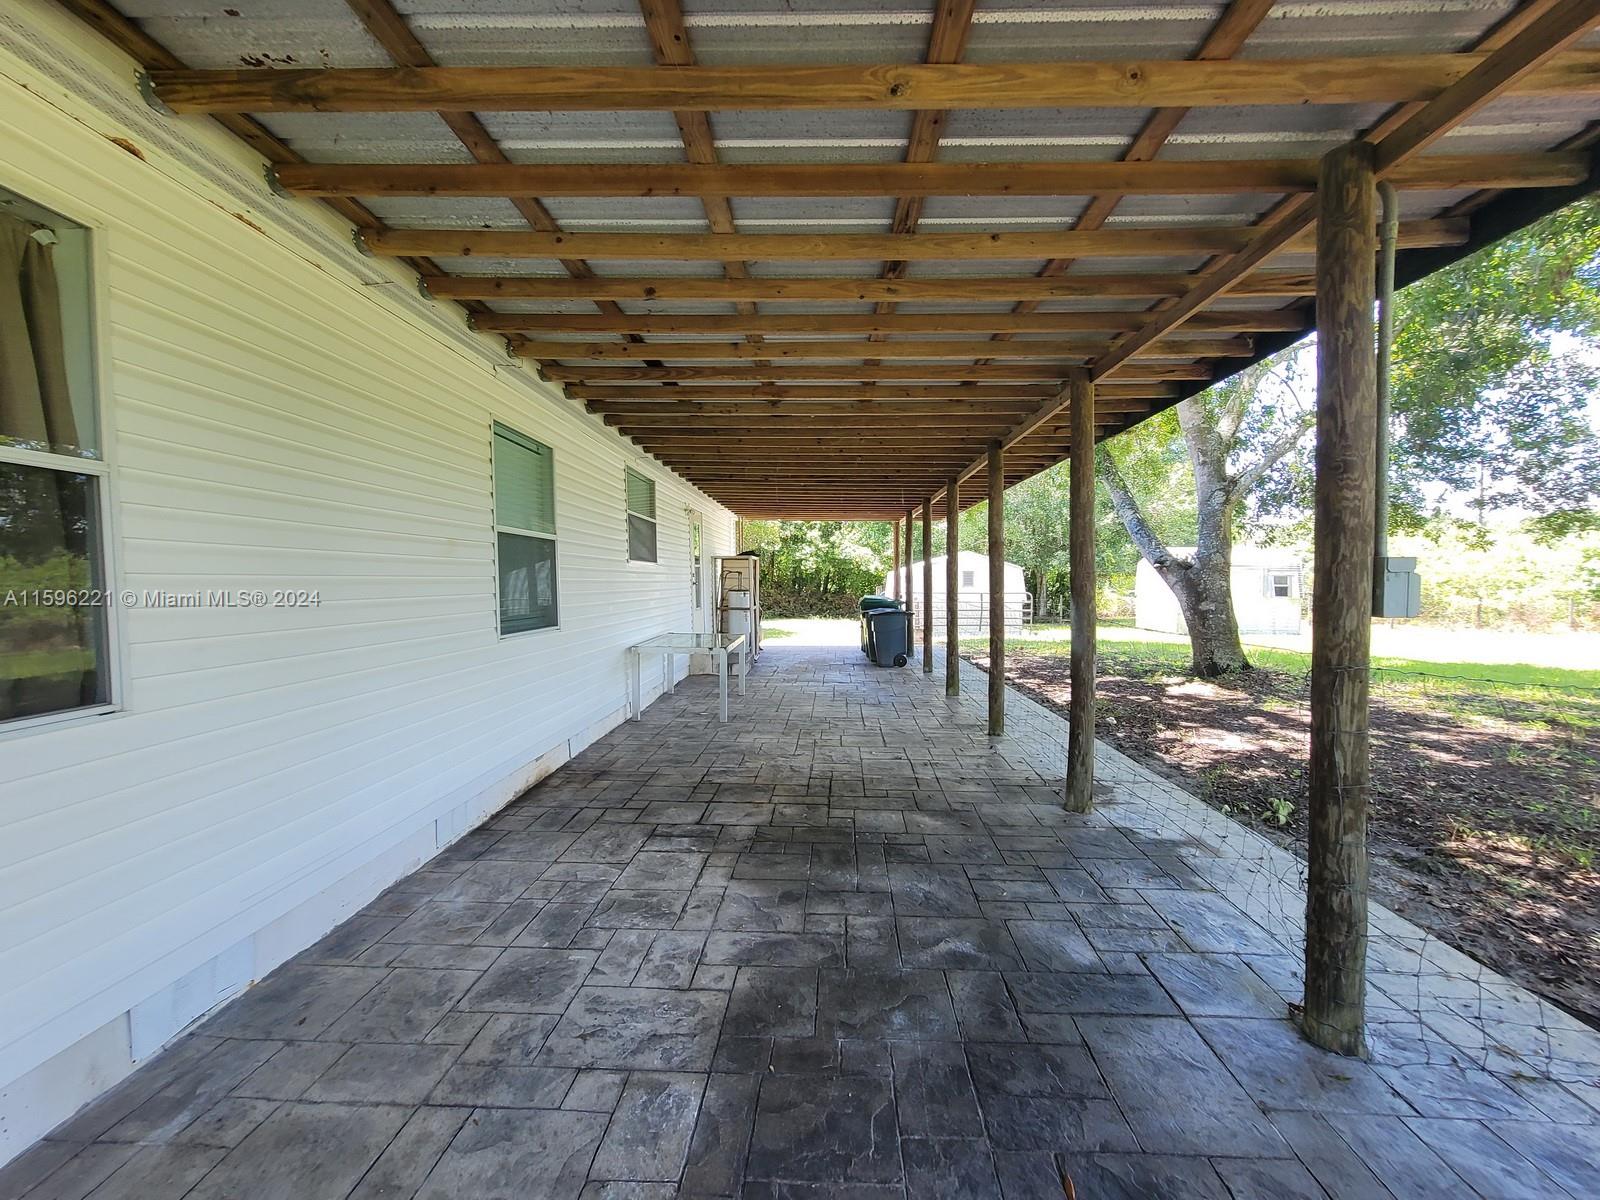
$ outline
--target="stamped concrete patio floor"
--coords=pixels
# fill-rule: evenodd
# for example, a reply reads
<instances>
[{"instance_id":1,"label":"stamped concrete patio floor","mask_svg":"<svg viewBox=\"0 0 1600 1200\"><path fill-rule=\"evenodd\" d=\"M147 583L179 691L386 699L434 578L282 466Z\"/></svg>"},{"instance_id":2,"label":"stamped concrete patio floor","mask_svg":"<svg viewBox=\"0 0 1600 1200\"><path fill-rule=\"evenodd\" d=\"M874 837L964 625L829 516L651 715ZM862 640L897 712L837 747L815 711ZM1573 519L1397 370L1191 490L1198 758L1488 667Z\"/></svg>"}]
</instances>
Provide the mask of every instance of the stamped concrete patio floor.
<instances>
[{"instance_id":1,"label":"stamped concrete patio floor","mask_svg":"<svg viewBox=\"0 0 1600 1200\"><path fill-rule=\"evenodd\" d=\"M1089 818L1059 810L1062 722L1013 692L1007 738L985 737L979 676L968 670L966 697L947 701L939 674L870 668L855 647L773 642L726 727L715 721L715 682L697 677L603 740L224 1009L0 1173L0 1194L37 1200L418 1198L422 1200L564 1197L1062 1197L1067 1177L1079 1198L1595 1197L1600 1145L1600 1037L1381 910L1372 943L1373 1060L1328 1057L1300 1041L1284 1014L1297 985L1301 870L1296 860L1102 746L1103 797Z\"/></svg>"}]
</instances>

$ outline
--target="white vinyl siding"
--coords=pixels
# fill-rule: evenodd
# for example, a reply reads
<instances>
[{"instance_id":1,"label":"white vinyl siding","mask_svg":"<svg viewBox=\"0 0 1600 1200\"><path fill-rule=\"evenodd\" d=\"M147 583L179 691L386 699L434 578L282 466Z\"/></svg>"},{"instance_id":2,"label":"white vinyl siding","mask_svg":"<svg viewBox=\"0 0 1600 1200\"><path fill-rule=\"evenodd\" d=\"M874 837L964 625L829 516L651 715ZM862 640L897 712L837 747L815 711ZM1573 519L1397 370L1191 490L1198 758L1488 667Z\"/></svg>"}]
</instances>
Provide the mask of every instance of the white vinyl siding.
<instances>
[{"instance_id":1,"label":"white vinyl siding","mask_svg":"<svg viewBox=\"0 0 1600 1200\"><path fill-rule=\"evenodd\" d=\"M117 712L0 733L0 1090L107 1027L126 1040L130 1013L222 961L257 979L514 796L521 786L624 718L627 645L691 624L688 527L681 521L659 529L660 571L628 570L617 477L639 451L529 372L507 366L499 344L464 329L458 308L421 299L408 270L354 253L348 226L320 204L271 195L256 156L209 121L158 115L138 97L132 63L55 4L0 4L0 185L88 226L95 244L102 327L114 586L143 593L235 588L316 590L321 603L304 607L121 607L123 682ZM555 459L552 506L560 516L560 626L533 636L499 638L492 426L535 432ZM664 469L656 477L660 505L704 512L707 554L733 551L733 515ZM45 1117L0 1099L0 1161ZM95 1070L29 1094L59 1096L117 1079L101 1058ZM158 1044L197 1012L175 1004L173 1020L132 1044ZM660 667L645 665L646 700L662 689Z\"/></svg>"},{"instance_id":2,"label":"white vinyl siding","mask_svg":"<svg viewBox=\"0 0 1600 1200\"><path fill-rule=\"evenodd\" d=\"M658 562L658 541L656 495L656 485L652 480L632 468L626 468L624 472L628 547L629 561L653 563Z\"/></svg>"}]
</instances>

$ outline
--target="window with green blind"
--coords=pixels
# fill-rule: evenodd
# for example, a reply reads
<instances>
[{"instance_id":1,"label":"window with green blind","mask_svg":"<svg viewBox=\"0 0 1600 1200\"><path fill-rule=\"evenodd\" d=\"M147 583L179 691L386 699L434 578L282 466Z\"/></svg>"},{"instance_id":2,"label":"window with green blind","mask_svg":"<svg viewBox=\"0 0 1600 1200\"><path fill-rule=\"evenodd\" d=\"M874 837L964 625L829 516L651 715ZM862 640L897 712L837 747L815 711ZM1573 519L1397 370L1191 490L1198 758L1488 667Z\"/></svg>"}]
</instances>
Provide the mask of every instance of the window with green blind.
<instances>
[{"instance_id":1,"label":"window with green blind","mask_svg":"<svg viewBox=\"0 0 1600 1200\"><path fill-rule=\"evenodd\" d=\"M653 480L628 467L625 471L625 484L627 519L628 557L630 561L654 563L658 561L657 547L656 488Z\"/></svg>"},{"instance_id":2,"label":"window with green blind","mask_svg":"<svg viewBox=\"0 0 1600 1200\"><path fill-rule=\"evenodd\" d=\"M500 632L504 635L551 627L558 623L558 607L553 453L549 447L497 423L493 435L493 466Z\"/></svg>"}]
</instances>

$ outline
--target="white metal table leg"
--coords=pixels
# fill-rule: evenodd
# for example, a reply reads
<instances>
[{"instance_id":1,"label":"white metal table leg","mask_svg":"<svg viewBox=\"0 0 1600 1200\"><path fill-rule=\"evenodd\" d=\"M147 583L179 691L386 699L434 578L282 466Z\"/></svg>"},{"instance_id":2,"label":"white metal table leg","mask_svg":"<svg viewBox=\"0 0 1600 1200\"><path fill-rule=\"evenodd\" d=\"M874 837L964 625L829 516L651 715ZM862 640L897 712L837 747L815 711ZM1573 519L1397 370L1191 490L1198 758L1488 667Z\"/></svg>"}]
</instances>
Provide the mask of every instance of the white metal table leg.
<instances>
[{"instance_id":1,"label":"white metal table leg","mask_svg":"<svg viewBox=\"0 0 1600 1200\"><path fill-rule=\"evenodd\" d=\"M720 707L720 718L722 723L726 723L728 719L728 651L724 648L718 647L717 652Z\"/></svg>"},{"instance_id":2,"label":"white metal table leg","mask_svg":"<svg viewBox=\"0 0 1600 1200\"><path fill-rule=\"evenodd\" d=\"M631 661L630 694L631 719L637 721L641 719L642 712L641 674L640 665L641 655L636 649L630 652Z\"/></svg>"},{"instance_id":3,"label":"white metal table leg","mask_svg":"<svg viewBox=\"0 0 1600 1200\"><path fill-rule=\"evenodd\" d=\"M738 684L739 694L742 698L745 694L745 683L750 658L747 645L740 651L741 656L739 661Z\"/></svg>"},{"instance_id":4,"label":"white metal table leg","mask_svg":"<svg viewBox=\"0 0 1600 1200\"><path fill-rule=\"evenodd\" d=\"M672 651L667 651L663 656L664 689L668 695L675 695L675 681L674 677L675 655Z\"/></svg>"}]
</instances>

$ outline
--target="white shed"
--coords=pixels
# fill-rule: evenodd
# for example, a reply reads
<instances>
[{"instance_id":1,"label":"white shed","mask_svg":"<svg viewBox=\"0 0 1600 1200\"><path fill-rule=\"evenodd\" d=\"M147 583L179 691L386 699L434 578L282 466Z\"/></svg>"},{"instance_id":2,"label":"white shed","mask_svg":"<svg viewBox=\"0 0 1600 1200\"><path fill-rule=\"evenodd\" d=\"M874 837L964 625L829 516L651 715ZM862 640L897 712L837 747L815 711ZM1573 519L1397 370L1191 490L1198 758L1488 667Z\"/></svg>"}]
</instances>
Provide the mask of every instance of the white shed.
<instances>
[{"instance_id":1,"label":"white shed","mask_svg":"<svg viewBox=\"0 0 1600 1200\"><path fill-rule=\"evenodd\" d=\"M958 581L957 599L959 631L964 636L976 636L987 632L989 604L989 558L984 554L960 550L957 563ZM1004 567L1006 619L1007 631L1019 632L1024 622L1031 619L1032 599L1026 590L1024 570L1020 565L1007 562ZM935 624L942 627L946 590L946 558L942 555L932 558ZM918 612L923 602L923 567L920 558L911 567L911 607ZM893 572L885 577L884 594L893 596L895 576ZM906 568L901 567L901 579L903 583ZM898 593L903 596L908 594L902 586Z\"/></svg>"},{"instance_id":2,"label":"white shed","mask_svg":"<svg viewBox=\"0 0 1600 1200\"><path fill-rule=\"evenodd\" d=\"M1241 635L1298 635L1302 629L1302 564L1291 550L1269 547L1235 546L1231 574L1234 607ZM1149 563L1141 558L1137 565L1135 583L1135 625L1140 628L1182 635L1188 630L1174 594ZM1194 553L1193 548L1173 548L1173 554L1186 557Z\"/></svg>"}]
</instances>

